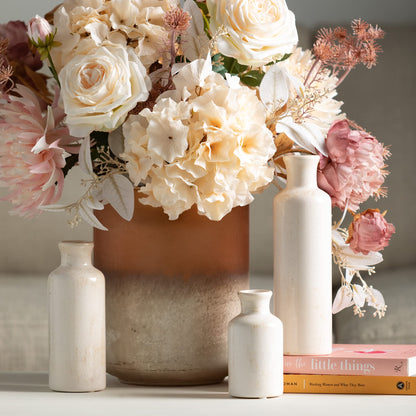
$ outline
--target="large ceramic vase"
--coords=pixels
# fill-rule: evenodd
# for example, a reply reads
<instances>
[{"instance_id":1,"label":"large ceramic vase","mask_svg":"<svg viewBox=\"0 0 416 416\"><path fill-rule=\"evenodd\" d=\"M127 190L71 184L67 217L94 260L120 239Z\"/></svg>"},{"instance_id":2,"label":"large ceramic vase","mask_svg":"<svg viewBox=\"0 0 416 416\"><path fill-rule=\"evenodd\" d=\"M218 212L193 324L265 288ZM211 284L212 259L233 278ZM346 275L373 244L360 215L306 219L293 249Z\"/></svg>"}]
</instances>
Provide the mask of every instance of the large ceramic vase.
<instances>
[{"instance_id":1,"label":"large ceramic vase","mask_svg":"<svg viewBox=\"0 0 416 416\"><path fill-rule=\"evenodd\" d=\"M125 221L109 206L97 215L110 231L94 231L95 252L95 265L104 273L106 280L107 350L107 371L127 383L151 385L188 385L220 382L227 374L227 328L229 321L240 312L238 292L248 288L249 243L248 238L248 207L236 208L219 222L213 222L191 210L185 212L175 221L170 221L161 209L136 204L134 216L130 222Z\"/></svg>"},{"instance_id":2,"label":"large ceramic vase","mask_svg":"<svg viewBox=\"0 0 416 416\"><path fill-rule=\"evenodd\" d=\"M291 155L283 158L287 171L287 187L274 198L274 278L275 314L282 320L284 331L284 353L298 355L330 354L332 349L332 287L331 268L332 264L331 251L331 203L329 195L317 187L317 167L320 156L312 155Z\"/></svg>"}]
</instances>

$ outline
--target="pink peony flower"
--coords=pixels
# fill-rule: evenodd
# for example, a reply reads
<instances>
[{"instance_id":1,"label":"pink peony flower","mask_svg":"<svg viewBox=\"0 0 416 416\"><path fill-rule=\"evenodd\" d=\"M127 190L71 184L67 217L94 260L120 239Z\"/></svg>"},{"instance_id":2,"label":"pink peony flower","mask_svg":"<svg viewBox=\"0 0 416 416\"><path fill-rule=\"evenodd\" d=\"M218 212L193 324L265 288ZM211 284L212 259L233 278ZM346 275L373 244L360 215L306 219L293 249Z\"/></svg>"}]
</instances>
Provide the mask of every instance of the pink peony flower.
<instances>
[{"instance_id":1,"label":"pink peony flower","mask_svg":"<svg viewBox=\"0 0 416 416\"><path fill-rule=\"evenodd\" d=\"M26 65L34 71L40 69L43 65L38 52L31 50L26 25L23 21L11 21L6 24L0 24L0 38L7 38L9 42L7 50L7 56L10 61L20 62Z\"/></svg>"},{"instance_id":2,"label":"pink peony flower","mask_svg":"<svg viewBox=\"0 0 416 416\"><path fill-rule=\"evenodd\" d=\"M3 96L0 100L0 184L9 188L10 192L4 199L10 201L15 207L13 213L23 216L31 217L41 212L40 207L55 203L60 197L62 193L64 177L62 169L65 165L65 147L77 140L70 136L66 127L61 127L60 124L65 116L61 109L49 107L46 115L42 114L41 108L37 98L31 90L18 84L14 90L19 96Z\"/></svg>"},{"instance_id":3,"label":"pink peony flower","mask_svg":"<svg viewBox=\"0 0 416 416\"><path fill-rule=\"evenodd\" d=\"M28 37L35 45L40 44L45 44L45 43L52 33L52 29L48 21L42 17L37 14L34 18L30 19L28 26Z\"/></svg>"},{"instance_id":4,"label":"pink peony flower","mask_svg":"<svg viewBox=\"0 0 416 416\"><path fill-rule=\"evenodd\" d=\"M369 209L360 214L355 215L354 219L349 228L349 236L346 242L350 244L350 247L354 253L362 253L366 255L371 251L376 252L381 250L388 246L390 240L393 233L395 233L395 229L394 225L386 221L383 214L382 215L378 209L375 210Z\"/></svg>"},{"instance_id":5,"label":"pink peony flower","mask_svg":"<svg viewBox=\"0 0 416 416\"><path fill-rule=\"evenodd\" d=\"M334 122L329 131L326 142L329 157L321 156L318 172L318 185L331 196L332 205L344 209L348 200L348 208L356 212L360 204L365 201L371 196L379 196L383 191L381 187L386 175L384 159L389 155L388 151L374 137L363 131L350 129L348 120Z\"/></svg>"}]
</instances>

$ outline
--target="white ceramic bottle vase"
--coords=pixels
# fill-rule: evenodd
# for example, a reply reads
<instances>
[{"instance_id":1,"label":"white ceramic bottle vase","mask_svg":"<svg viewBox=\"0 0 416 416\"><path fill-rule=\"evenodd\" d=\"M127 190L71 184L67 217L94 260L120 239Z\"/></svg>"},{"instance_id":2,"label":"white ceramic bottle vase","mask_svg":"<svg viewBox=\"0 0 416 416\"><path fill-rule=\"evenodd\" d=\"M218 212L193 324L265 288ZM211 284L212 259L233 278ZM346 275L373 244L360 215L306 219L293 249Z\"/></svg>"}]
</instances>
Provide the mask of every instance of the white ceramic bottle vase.
<instances>
[{"instance_id":1,"label":"white ceramic bottle vase","mask_svg":"<svg viewBox=\"0 0 416 416\"><path fill-rule=\"evenodd\" d=\"M320 157L316 155L290 155L284 157L287 173L287 187L274 198L274 289L275 293L274 312L281 319L284 329L284 353L294 355L329 354L332 350L332 313L331 270L332 266L331 249L331 203L329 195L317 187L317 167Z\"/></svg>"},{"instance_id":2,"label":"white ceramic bottle vase","mask_svg":"<svg viewBox=\"0 0 416 416\"><path fill-rule=\"evenodd\" d=\"M270 299L273 292L266 290L244 290L239 292L241 304L241 313L229 323L228 338L228 379L230 395L235 397L250 398L261 398L282 396L283 392L283 330L281 321L270 312Z\"/></svg>"},{"instance_id":3,"label":"white ceramic bottle vase","mask_svg":"<svg viewBox=\"0 0 416 416\"><path fill-rule=\"evenodd\" d=\"M61 265L50 274L48 280L49 314L49 386L52 390L70 392L86 392L103 390L106 386L105 333L105 283L103 274L91 264L93 242L71 241L65 241L58 244L61 254Z\"/></svg>"}]
</instances>

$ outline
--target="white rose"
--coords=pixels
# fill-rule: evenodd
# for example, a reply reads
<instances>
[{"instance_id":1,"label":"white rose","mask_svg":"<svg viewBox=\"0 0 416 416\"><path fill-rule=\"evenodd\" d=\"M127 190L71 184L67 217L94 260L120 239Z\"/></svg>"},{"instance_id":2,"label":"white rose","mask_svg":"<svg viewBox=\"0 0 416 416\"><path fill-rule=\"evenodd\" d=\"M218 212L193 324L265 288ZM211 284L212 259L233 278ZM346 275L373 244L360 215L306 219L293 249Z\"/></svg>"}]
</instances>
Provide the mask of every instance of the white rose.
<instances>
[{"instance_id":1,"label":"white rose","mask_svg":"<svg viewBox=\"0 0 416 416\"><path fill-rule=\"evenodd\" d=\"M124 121L128 114L139 102L147 100L151 84L144 67L132 51L120 45L104 43L101 47L97 47L82 55L77 55L68 62L62 69L59 75L61 86L61 97L66 115L66 122L72 135L76 137L85 137L94 130L103 131L113 131Z\"/></svg>"},{"instance_id":2,"label":"white rose","mask_svg":"<svg viewBox=\"0 0 416 416\"><path fill-rule=\"evenodd\" d=\"M223 25L228 33L219 37L217 44L219 50L222 54L235 58L242 64L259 66L278 59L291 52L298 40L294 14L288 9L285 0L207 0L207 5L211 16L210 27L213 33Z\"/></svg>"}]
</instances>

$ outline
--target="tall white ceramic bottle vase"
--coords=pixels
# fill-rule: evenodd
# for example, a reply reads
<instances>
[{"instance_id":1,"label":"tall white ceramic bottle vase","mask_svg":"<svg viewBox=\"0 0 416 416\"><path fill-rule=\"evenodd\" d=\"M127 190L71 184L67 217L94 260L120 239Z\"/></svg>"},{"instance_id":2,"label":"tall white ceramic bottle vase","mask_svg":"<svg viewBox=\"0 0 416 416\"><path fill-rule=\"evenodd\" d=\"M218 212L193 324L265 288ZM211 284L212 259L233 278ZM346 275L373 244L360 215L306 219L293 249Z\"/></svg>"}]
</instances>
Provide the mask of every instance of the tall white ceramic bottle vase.
<instances>
[{"instance_id":1,"label":"tall white ceramic bottle vase","mask_svg":"<svg viewBox=\"0 0 416 416\"><path fill-rule=\"evenodd\" d=\"M228 374L229 392L231 396L246 398L264 398L281 396L283 392L283 330L281 321L270 312L270 299L273 292L265 290L245 290L239 292L241 304L241 313L229 323L228 338Z\"/></svg>"},{"instance_id":2,"label":"tall white ceramic bottle vase","mask_svg":"<svg viewBox=\"0 0 416 416\"><path fill-rule=\"evenodd\" d=\"M70 392L84 392L104 390L106 386L105 325L105 283L103 274L91 264L93 242L71 241L58 243L61 254L61 265L49 275L48 282L49 312L49 386L52 390Z\"/></svg>"},{"instance_id":3,"label":"tall white ceramic bottle vase","mask_svg":"<svg viewBox=\"0 0 416 416\"><path fill-rule=\"evenodd\" d=\"M274 268L275 314L281 319L284 329L284 353L295 355L329 354L332 350L332 288L331 270L332 266L331 249L331 203L329 195L317 187L317 167L320 157L316 155L289 155L284 157L287 173L287 187L275 197L273 210L274 224Z\"/></svg>"}]
</instances>

